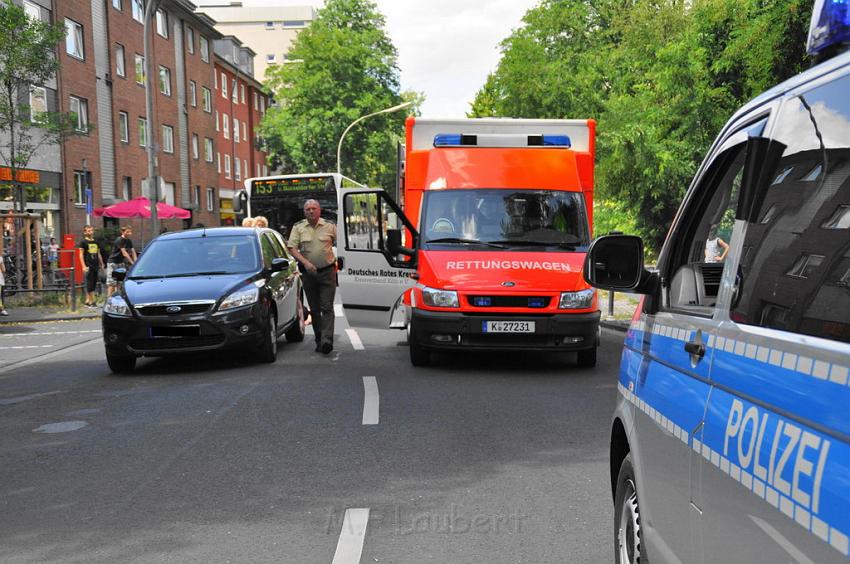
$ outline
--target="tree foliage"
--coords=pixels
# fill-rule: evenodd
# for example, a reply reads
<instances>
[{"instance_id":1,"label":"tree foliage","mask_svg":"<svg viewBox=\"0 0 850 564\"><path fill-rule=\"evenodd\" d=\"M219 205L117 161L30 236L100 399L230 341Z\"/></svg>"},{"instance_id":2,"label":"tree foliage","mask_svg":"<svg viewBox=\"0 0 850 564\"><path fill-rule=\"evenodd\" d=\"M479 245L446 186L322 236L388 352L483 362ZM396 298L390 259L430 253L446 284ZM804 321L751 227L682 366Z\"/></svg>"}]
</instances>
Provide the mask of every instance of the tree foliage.
<instances>
[{"instance_id":1,"label":"tree foliage","mask_svg":"<svg viewBox=\"0 0 850 564\"><path fill-rule=\"evenodd\" d=\"M808 63L803 50L812 0L544 0L524 16L524 25L503 41L501 62L477 94L469 115L551 118L594 118L598 120L597 195L629 205L638 229L652 247L659 248L682 197L714 136L738 106L767 88L801 71ZM596 216L596 223L616 228L604 216Z\"/></svg>"},{"instance_id":2,"label":"tree foliage","mask_svg":"<svg viewBox=\"0 0 850 564\"><path fill-rule=\"evenodd\" d=\"M299 34L288 55L289 62L269 70L266 79L278 105L269 110L262 123L262 133L277 164L286 173L336 171L337 144L345 128L359 117L409 101L421 103L421 94L400 94L396 49L384 31L384 18L371 0L328 0L311 25ZM388 187L394 184L396 145L403 130L404 112L378 115L363 121L347 133L342 148L342 172L360 182Z\"/></svg>"},{"instance_id":3,"label":"tree foliage","mask_svg":"<svg viewBox=\"0 0 850 564\"><path fill-rule=\"evenodd\" d=\"M29 104L31 88L43 85L55 76L60 64L55 55L56 46L65 36L64 26L36 20L29 18L22 7L13 4L11 0L5 0L0 6L0 133L2 137L0 148L0 160L10 168L13 187L19 188L17 171L26 167L34 154L42 145L58 143L63 137L74 133L75 116L56 112L42 111L33 111ZM15 189L19 209L23 209L25 205L23 190Z\"/></svg>"}]
</instances>

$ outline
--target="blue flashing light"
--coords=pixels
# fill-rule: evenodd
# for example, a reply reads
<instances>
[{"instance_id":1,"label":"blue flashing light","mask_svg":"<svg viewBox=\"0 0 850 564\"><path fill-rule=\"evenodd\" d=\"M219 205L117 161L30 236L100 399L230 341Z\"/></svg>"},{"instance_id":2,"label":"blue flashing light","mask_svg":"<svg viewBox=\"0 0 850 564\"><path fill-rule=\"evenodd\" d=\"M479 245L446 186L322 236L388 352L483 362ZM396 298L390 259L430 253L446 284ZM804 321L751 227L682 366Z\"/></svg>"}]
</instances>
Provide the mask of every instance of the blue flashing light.
<instances>
[{"instance_id":1,"label":"blue flashing light","mask_svg":"<svg viewBox=\"0 0 850 564\"><path fill-rule=\"evenodd\" d=\"M807 53L813 56L826 54L825 51L831 48L850 43L850 0L815 0L807 45Z\"/></svg>"},{"instance_id":2,"label":"blue flashing light","mask_svg":"<svg viewBox=\"0 0 850 564\"><path fill-rule=\"evenodd\" d=\"M437 134L434 139L434 147L447 146L456 146L461 145L462 135L460 134Z\"/></svg>"},{"instance_id":3,"label":"blue flashing light","mask_svg":"<svg viewBox=\"0 0 850 564\"><path fill-rule=\"evenodd\" d=\"M479 307L487 307L491 306L491 297L474 297L473 302L474 300L474 306Z\"/></svg>"},{"instance_id":4,"label":"blue flashing light","mask_svg":"<svg viewBox=\"0 0 850 564\"><path fill-rule=\"evenodd\" d=\"M571 141L568 135L543 135L543 146L558 146L571 147Z\"/></svg>"},{"instance_id":5,"label":"blue flashing light","mask_svg":"<svg viewBox=\"0 0 850 564\"><path fill-rule=\"evenodd\" d=\"M528 308L540 308L545 307L546 303L545 298L541 297L528 297Z\"/></svg>"}]
</instances>

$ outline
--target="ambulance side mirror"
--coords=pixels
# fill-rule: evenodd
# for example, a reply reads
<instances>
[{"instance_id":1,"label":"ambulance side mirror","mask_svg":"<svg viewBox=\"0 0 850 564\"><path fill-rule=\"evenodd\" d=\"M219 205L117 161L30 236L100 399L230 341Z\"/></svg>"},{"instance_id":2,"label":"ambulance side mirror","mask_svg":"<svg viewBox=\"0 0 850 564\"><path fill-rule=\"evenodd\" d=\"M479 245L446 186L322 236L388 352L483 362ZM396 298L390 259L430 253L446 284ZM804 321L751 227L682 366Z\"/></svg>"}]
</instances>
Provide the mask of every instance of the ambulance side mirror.
<instances>
[{"instance_id":1,"label":"ambulance side mirror","mask_svg":"<svg viewBox=\"0 0 850 564\"><path fill-rule=\"evenodd\" d=\"M657 274L651 273L644 268L643 259L644 247L641 237L618 234L600 237L592 243L586 256L583 272L584 277L588 284L598 289L647 294L653 292L657 286Z\"/></svg>"},{"instance_id":2,"label":"ambulance side mirror","mask_svg":"<svg viewBox=\"0 0 850 564\"><path fill-rule=\"evenodd\" d=\"M386 234L385 247L384 252L389 262L394 266L399 266L399 261L395 260L398 255L402 255L408 257L415 257L415 249L409 248L402 246L402 229L387 229ZM413 267L412 261L400 263L404 266L408 266Z\"/></svg>"}]
</instances>

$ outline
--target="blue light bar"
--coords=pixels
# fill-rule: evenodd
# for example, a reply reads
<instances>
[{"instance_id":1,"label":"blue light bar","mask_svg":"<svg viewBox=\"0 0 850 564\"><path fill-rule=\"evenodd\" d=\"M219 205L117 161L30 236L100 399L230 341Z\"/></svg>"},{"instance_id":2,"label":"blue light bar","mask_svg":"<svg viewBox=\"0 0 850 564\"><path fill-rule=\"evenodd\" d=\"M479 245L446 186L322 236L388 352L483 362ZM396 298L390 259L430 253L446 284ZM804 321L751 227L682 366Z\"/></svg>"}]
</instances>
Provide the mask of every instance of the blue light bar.
<instances>
[{"instance_id":1,"label":"blue light bar","mask_svg":"<svg viewBox=\"0 0 850 564\"><path fill-rule=\"evenodd\" d=\"M473 298L473 305L477 307L488 307L492 305L491 298L489 297L483 297L477 296Z\"/></svg>"},{"instance_id":2,"label":"blue light bar","mask_svg":"<svg viewBox=\"0 0 850 564\"><path fill-rule=\"evenodd\" d=\"M434 139L434 147L445 146L457 146L461 144L462 134L437 134Z\"/></svg>"},{"instance_id":3,"label":"blue light bar","mask_svg":"<svg viewBox=\"0 0 850 564\"><path fill-rule=\"evenodd\" d=\"M541 297L528 297L528 308L541 308L546 306L546 302L545 298Z\"/></svg>"},{"instance_id":4,"label":"blue light bar","mask_svg":"<svg viewBox=\"0 0 850 564\"><path fill-rule=\"evenodd\" d=\"M843 44L850 44L850 0L815 0L807 45L807 51L810 56L835 54L827 52L830 48L838 48Z\"/></svg>"},{"instance_id":5,"label":"blue light bar","mask_svg":"<svg viewBox=\"0 0 850 564\"><path fill-rule=\"evenodd\" d=\"M560 146L571 147L571 142L569 136L565 135L543 135L543 146Z\"/></svg>"}]
</instances>

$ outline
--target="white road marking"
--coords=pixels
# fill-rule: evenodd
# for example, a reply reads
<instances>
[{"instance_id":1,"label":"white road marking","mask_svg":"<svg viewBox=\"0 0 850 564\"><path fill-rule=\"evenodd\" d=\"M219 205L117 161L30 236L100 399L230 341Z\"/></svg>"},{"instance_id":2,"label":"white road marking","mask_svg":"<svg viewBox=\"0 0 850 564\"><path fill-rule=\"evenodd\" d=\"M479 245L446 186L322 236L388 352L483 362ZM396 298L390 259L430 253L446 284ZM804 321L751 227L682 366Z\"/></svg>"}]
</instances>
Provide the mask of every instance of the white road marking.
<instances>
[{"instance_id":1,"label":"white road marking","mask_svg":"<svg viewBox=\"0 0 850 564\"><path fill-rule=\"evenodd\" d=\"M71 352L94 343L102 344L102 339L98 338L80 343L61 349L49 352L33 358L28 359L7 365L0 368L0 375L7 373L22 367L48 360L60 355Z\"/></svg>"},{"instance_id":2,"label":"white road marking","mask_svg":"<svg viewBox=\"0 0 850 564\"><path fill-rule=\"evenodd\" d=\"M57 390L48 392L32 394L29 395L0 399L0 405L12 405L26 401L42 397L66 392L63 390Z\"/></svg>"},{"instance_id":3,"label":"white road marking","mask_svg":"<svg viewBox=\"0 0 850 564\"><path fill-rule=\"evenodd\" d=\"M19 333L0 334L0 338L15 337L47 336L56 335L72 335L81 334L102 333L101 328L96 330L65 331L49 332L41 332Z\"/></svg>"},{"instance_id":4,"label":"white road marking","mask_svg":"<svg viewBox=\"0 0 850 564\"><path fill-rule=\"evenodd\" d=\"M0 347L0 350L11 350L28 349L47 348L51 348L55 345L48 344L46 345L28 345L14 346Z\"/></svg>"},{"instance_id":5,"label":"white road marking","mask_svg":"<svg viewBox=\"0 0 850 564\"><path fill-rule=\"evenodd\" d=\"M364 396L364 400L362 422L363 425L377 425L379 422L379 393L376 378L372 376L363 376Z\"/></svg>"},{"instance_id":6,"label":"white road marking","mask_svg":"<svg viewBox=\"0 0 850 564\"><path fill-rule=\"evenodd\" d=\"M362 552L370 512L370 508L350 508L346 510L335 554L333 559L332 564L359 564Z\"/></svg>"},{"instance_id":7,"label":"white road marking","mask_svg":"<svg viewBox=\"0 0 850 564\"><path fill-rule=\"evenodd\" d=\"M343 317L345 316L342 304L338 303L337 302L334 306L335 316L338 317Z\"/></svg>"},{"instance_id":8,"label":"white road marking","mask_svg":"<svg viewBox=\"0 0 850 564\"><path fill-rule=\"evenodd\" d=\"M346 329L346 332L350 340L352 345L355 350L364 350L365 348L359 336L356 331L357 330L351 329Z\"/></svg>"}]
</instances>

